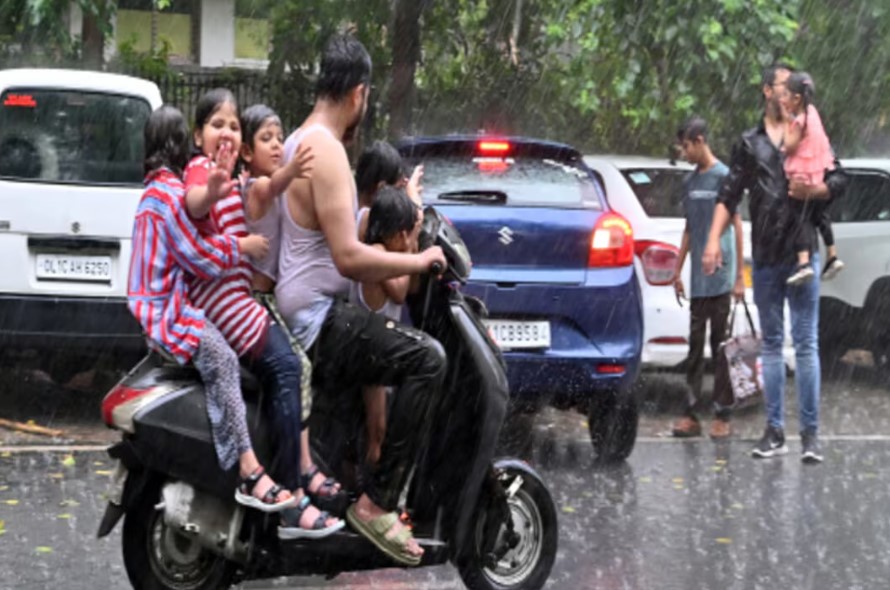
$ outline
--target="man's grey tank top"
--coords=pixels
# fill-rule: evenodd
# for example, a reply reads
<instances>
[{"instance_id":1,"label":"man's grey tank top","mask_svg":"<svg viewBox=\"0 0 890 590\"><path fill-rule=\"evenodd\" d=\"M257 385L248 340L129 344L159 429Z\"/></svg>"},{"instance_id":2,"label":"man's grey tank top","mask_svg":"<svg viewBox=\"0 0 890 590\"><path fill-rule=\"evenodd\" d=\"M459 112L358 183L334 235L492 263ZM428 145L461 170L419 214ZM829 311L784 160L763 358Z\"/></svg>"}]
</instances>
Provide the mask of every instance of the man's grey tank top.
<instances>
[{"instance_id":1,"label":"man's grey tank top","mask_svg":"<svg viewBox=\"0 0 890 590\"><path fill-rule=\"evenodd\" d=\"M280 214L281 241L278 265L278 280L275 293L279 309L293 335L305 349L311 348L337 295L348 296L352 281L340 275L334 263L328 243L322 231L303 228L293 220L285 199L281 199ZM331 130L319 125L307 128L302 134L299 130L290 135L285 144L285 155L291 157L300 141L312 130L318 128L329 134ZM354 195L353 211L357 209L357 195Z\"/></svg>"},{"instance_id":2,"label":"man's grey tank top","mask_svg":"<svg viewBox=\"0 0 890 590\"><path fill-rule=\"evenodd\" d=\"M280 194L275 196L264 216L255 221L247 220L248 232L265 236L269 241L269 250L266 256L260 259L252 259L252 265L255 270L265 275L273 281L278 281L278 270L280 254L282 209L286 202L284 196ZM302 140L309 134L318 129L330 132L320 124L315 124L302 129L296 130L287 140L284 147L283 161L285 164L293 158ZM242 193L246 203L248 189L255 182L255 178L249 178Z\"/></svg>"}]
</instances>

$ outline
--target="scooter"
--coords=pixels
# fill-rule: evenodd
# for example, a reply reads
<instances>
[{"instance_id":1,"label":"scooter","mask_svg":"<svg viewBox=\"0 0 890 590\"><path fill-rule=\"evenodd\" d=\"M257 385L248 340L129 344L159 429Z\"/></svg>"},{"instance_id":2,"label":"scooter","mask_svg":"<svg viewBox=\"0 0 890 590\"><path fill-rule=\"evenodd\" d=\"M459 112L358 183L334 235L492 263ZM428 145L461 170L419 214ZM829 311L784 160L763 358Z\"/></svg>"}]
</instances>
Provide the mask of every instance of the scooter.
<instances>
[{"instance_id":1,"label":"scooter","mask_svg":"<svg viewBox=\"0 0 890 590\"><path fill-rule=\"evenodd\" d=\"M107 451L117 465L108 495L109 502L97 534L100 538L109 534L123 517L122 554L129 580L136 590L204 590L226 588L239 581L285 576L314 575L335 576L341 572L401 567L361 536L346 528L324 539L283 541L277 537L277 517L243 507L234 501L237 467L226 473L219 467L213 448L202 385L195 369L177 365L152 351L106 395L102 405L104 423L122 432L122 440ZM541 477L525 462L509 458L495 459L500 430L506 416L509 393L503 357L480 319L487 313L481 301L463 295L459 287L468 280L472 259L456 229L431 206L425 210L420 246L439 245L446 254L448 269L431 269L408 304L413 323L436 338L444 348L449 362L444 388L431 411L434 416L403 498L416 538L425 551L419 568L453 562L470 590L540 589L548 578L556 556L558 535L555 505ZM342 482L358 481L355 449L361 445L361 412L346 410L362 397L355 392L324 392L316 395L311 423L313 453L320 464ZM262 395L257 380L242 368L242 388L248 405L248 420L255 449L264 465L275 459L260 408Z\"/></svg>"}]
</instances>

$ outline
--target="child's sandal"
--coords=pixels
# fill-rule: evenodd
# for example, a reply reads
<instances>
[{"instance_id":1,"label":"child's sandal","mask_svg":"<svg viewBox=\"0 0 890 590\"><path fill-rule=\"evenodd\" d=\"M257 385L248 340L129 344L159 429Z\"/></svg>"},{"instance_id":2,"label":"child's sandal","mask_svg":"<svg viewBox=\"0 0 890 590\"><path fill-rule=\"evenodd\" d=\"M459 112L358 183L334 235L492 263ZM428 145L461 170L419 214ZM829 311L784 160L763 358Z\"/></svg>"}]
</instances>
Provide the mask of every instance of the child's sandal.
<instances>
[{"instance_id":1,"label":"child's sandal","mask_svg":"<svg viewBox=\"0 0 890 590\"><path fill-rule=\"evenodd\" d=\"M253 491L258 483L265 474L263 467L258 467L253 473L241 479L235 493L235 499L238 503L265 513L278 512L297 505L297 499L291 496L284 500L278 501L279 496L286 491L283 487L274 483L261 498L254 496Z\"/></svg>"},{"instance_id":2,"label":"child's sandal","mask_svg":"<svg viewBox=\"0 0 890 590\"><path fill-rule=\"evenodd\" d=\"M312 505L308 496L304 495L295 508L282 513L282 521L278 528L278 535L281 540L308 539L318 539L326 537L344 528L346 523L338 518L333 525L328 526L327 521L331 518L328 512L321 511L310 528L303 528L300 524L300 520L304 512Z\"/></svg>"},{"instance_id":3,"label":"child's sandal","mask_svg":"<svg viewBox=\"0 0 890 590\"><path fill-rule=\"evenodd\" d=\"M305 494L310 497L314 505L339 517L343 516L351 501L348 493L333 477L328 477L319 485L315 491L310 492L309 488L313 478L321 472L318 466L313 465L306 473L301 474L301 486ZM339 491L336 486L340 486Z\"/></svg>"}]
</instances>

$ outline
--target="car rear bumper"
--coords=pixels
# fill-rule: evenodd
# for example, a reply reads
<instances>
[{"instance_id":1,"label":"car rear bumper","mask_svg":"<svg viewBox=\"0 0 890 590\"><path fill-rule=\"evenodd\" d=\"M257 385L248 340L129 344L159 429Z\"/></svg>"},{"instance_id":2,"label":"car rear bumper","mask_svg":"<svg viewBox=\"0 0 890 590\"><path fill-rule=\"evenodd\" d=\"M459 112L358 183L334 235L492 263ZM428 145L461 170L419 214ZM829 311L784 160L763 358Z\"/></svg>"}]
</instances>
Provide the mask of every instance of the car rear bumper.
<instances>
[{"instance_id":1,"label":"car rear bumper","mask_svg":"<svg viewBox=\"0 0 890 590\"><path fill-rule=\"evenodd\" d=\"M504 354L513 401L535 405L547 403L563 406L585 407L591 398L608 393L624 393L630 391L639 371L643 328L639 291L632 267L593 272L582 285L522 284L507 287L497 284L471 283L466 290L482 299L488 307L490 318L549 322L552 336L550 349L544 350L505 350Z\"/></svg>"},{"instance_id":2,"label":"car rear bumper","mask_svg":"<svg viewBox=\"0 0 890 590\"><path fill-rule=\"evenodd\" d=\"M0 295L0 348L20 350L34 349L39 351L64 350L94 354L106 352L141 353L145 351L145 342L140 327L127 308L125 298L87 298L44 296L5 295Z\"/></svg>"},{"instance_id":3,"label":"car rear bumper","mask_svg":"<svg viewBox=\"0 0 890 590\"><path fill-rule=\"evenodd\" d=\"M570 406L585 407L589 400L602 395L616 393L620 395L629 393L639 372L639 357L579 358L561 358L552 356L507 352L505 356L511 395L514 401L536 404L549 403L559 406ZM623 368L620 372L602 373L604 367L611 371Z\"/></svg>"}]
</instances>

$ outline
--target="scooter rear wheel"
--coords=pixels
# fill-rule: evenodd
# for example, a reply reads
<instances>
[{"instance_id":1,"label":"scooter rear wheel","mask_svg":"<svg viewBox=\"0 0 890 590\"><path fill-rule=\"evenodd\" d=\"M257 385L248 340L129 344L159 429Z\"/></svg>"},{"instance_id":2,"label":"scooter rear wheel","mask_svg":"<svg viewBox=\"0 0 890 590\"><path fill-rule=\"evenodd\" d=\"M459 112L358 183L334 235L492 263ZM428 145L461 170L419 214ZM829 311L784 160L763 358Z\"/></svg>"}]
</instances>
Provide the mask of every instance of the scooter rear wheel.
<instances>
[{"instance_id":1,"label":"scooter rear wheel","mask_svg":"<svg viewBox=\"0 0 890 590\"><path fill-rule=\"evenodd\" d=\"M485 544L485 515L477 511L476 517L477 521L474 533L474 547L467 559L457 565L463 581L470 590L539 590L546 583L554 563L557 550L558 532L556 509L551 496L541 480L531 472L509 467L499 473L498 481L508 493L507 503L514 530L518 535L518 543L495 560L482 554L482 548ZM506 527L501 526L496 545L503 543Z\"/></svg>"},{"instance_id":2,"label":"scooter rear wheel","mask_svg":"<svg viewBox=\"0 0 890 590\"><path fill-rule=\"evenodd\" d=\"M124 522L122 540L124 565L134 590L200 590L225 589L231 586L236 570L235 565L224 558L202 548L196 541L166 526L162 511L155 508L160 501L160 486L150 486L138 501L138 505L127 513Z\"/></svg>"}]
</instances>

